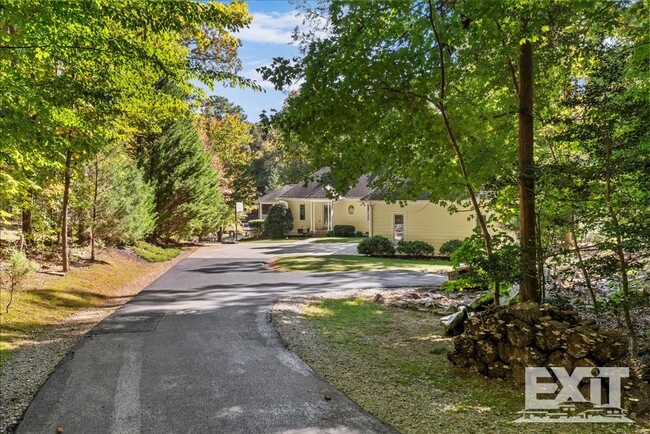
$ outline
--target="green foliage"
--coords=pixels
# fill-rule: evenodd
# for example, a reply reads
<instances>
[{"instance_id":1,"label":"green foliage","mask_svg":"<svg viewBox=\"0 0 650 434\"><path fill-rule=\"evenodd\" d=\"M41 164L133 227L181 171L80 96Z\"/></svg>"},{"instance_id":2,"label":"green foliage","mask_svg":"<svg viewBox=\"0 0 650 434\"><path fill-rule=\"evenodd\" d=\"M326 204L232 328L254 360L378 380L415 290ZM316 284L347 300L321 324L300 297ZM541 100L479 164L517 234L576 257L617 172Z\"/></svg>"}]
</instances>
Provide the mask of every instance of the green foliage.
<instances>
[{"instance_id":1,"label":"green foliage","mask_svg":"<svg viewBox=\"0 0 650 434\"><path fill-rule=\"evenodd\" d=\"M392 242L388 238L378 235L367 238L362 239L357 247L357 252L362 255L383 257L386 256L395 256L395 248Z\"/></svg>"},{"instance_id":2,"label":"green foliage","mask_svg":"<svg viewBox=\"0 0 650 434\"><path fill-rule=\"evenodd\" d=\"M354 237L356 234L355 227L352 225L335 225L333 228L333 235L336 237Z\"/></svg>"},{"instance_id":3,"label":"green foliage","mask_svg":"<svg viewBox=\"0 0 650 434\"><path fill-rule=\"evenodd\" d=\"M425 257L434 255L434 247L430 244L426 242L417 240L400 240L397 245L396 252L401 255L412 257Z\"/></svg>"},{"instance_id":4,"label":"green foliage","mask_svg":"<svg viewBox=\"0 0 650 434\"><path fill-rule=\"evenodd\" d=\"M458 280L446 282L445 287L453 289L459 289L469 287L487 287L495 282L499 282L503 288L519 281L520 277L519 265L520 257L519 247L513 238L505 234L494 234L493 239L493 254L490 259L485 250L485 243L481 236L476 234L464 240L460 247L451 255L451 262L455 269L466 267L468 272L459 274Z\"/></svg>"},{"instance_id":5,"label":"green foliage","mask_svg":"<svg viewBox=\"0 0 650 434\"><path fill-rule=\"evenodd\" d=\"M168 247L163 247L142 241L139 241L133 248L134 252L139 256L149 262L164 262L172 259L176 257L180 254L181 250L180 248Z\"/></svg>"},{"instance_id":6,"label":"green foliage","mask_svg":"<svg viewBox=\"0 0 650 434\"><path fill-rule=\"evenodd\" d=\"M108 244L117 245L132 244L147 237L153 230L155 225L154 204L154 192L152 187L144 181L142 173L133 160L124 153L117 152L100 157L97 165L98 173L94 174L95 168L91 167L87 174L86 183L93 183L95 174L98 178L98 191L96 209L96 222L93 230L95 238L100 238ZM89 218L92 218L92 212L89 212Z\"/></svg>"},{"instance_id":7,"label":"green foliage","mask_svg":"<svg viewBox=\"0 0 650 434\"><path fill-rule=\"evenodd\" d=\"M212 166L210 157L204 150L204 146L191 120L182 119L169 126L160 137L149 143L146 152L140 155L149 183L153 186L155 196L156 226L153 235L163 238L174 238L181 239L192 236L199 236L217 230L226 212L219 186L218 176Z\"/></svg>"},{"instance_id":8,"label":"green foliage","mask_svg":"<svg viewBox=\"0 0 650 434\"><path fill-rule=\"evenodd\" d=\"M293 215L287 203L283 201L280 201L271 206L265 222L265 232L272 238L284 238L293 228Z\"/></svg>"},{"instance_id":9,"label":"green foliage","mask_svg":"<svg viewBox=\"0 0 650 434\"><path fill-rule=\"evenodd\" d=\"M447 256L451 256L462 244L464 242L458 239L453 239L448 241L447 241L440 246L439 253L442 255Z\"/></svg>"},{"instance_id":10,"label":"green foliage","mask_svg":"<svg viewBox=\"0 0 650 434\"><path fill-rule=\"evenodd\" d=\"M251 220L248 222L250 229L251 227L252 236L256 238L261 237L264 232L264 230L265 220L261 219L254 219L256 220Z\"/></svg>"},{"instance_id":11,"label":"green foliage","mask_svg":"<svg viewBox=\"0 0 650 434\"><path fill-rule=\"evenodd\" d=\"M15 249L11 249L4 254L7 258L6 263L2 269L2 274L7 278L8 282L10 296L5 311L8 313L12 302L14 293L19 287L21 283L31 272L35 270L35 266L22 251ZM4 279L0 279L0 284L1 284Z\"/></svg>"}]
</instances>

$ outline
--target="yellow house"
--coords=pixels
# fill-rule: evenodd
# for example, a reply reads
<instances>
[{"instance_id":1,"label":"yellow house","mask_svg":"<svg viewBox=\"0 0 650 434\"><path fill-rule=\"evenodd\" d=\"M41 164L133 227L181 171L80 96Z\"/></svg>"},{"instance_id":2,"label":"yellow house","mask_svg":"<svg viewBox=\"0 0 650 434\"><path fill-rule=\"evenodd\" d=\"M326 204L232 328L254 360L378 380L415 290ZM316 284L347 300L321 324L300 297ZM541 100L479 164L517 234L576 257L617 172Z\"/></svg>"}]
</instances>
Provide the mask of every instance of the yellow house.
<instances>
[{"instance_id":1,"label":"yellow house","mask_svg":"<svg viewBox=\"0 0 650 434\"><path fill-rule=\"evenodd\" d=\"M309 232L317 236L324 236L337 225L353 225L357 232L361 232L367 236L382 235L394 241L405 240L419 240L429 242L437 251L444 242L453 239L462 239L471 235L476 223L469 208L450 214L445 207L427 200L406 201L404 205L386 203L382 198L383 190L369 187L369 176L362 176L354 187L336 199L332 199L328 193L331 188L319 181L327 172L326 168L313 175L314 180L304 184L286 185L258 199L258 218L265 219L270 207L279 201L285 201L290 207L294 220L292 234Z\"/></svg>"}]
</instances>

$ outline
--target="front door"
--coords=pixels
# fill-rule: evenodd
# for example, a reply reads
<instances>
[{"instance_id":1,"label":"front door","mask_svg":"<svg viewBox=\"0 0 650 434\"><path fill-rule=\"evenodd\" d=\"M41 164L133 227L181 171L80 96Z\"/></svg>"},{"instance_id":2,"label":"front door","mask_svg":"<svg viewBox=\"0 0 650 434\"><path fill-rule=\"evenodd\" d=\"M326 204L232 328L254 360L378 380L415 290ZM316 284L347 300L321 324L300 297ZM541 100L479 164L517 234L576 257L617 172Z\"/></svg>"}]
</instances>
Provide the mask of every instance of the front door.
<instances>
[{"instance_id":1,"label":"front door","mask_svg":"<svg viewBox=\"0 0 650 434\"><path fill-rule=\"evenodd\" d=\"M323 228L329 229L330 225L330 213L329 204L325 203L323 205Z\"/></svg>"}]
</instances>

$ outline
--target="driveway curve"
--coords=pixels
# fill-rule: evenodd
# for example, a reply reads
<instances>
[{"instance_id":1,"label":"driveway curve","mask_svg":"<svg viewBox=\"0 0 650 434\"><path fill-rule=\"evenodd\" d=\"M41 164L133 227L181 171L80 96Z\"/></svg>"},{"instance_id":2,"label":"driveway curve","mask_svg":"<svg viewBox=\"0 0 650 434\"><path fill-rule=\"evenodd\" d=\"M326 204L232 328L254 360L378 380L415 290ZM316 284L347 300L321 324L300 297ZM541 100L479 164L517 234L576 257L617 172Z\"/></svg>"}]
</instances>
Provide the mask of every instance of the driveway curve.
<instances>
[{"instance_id":1,"label":"driveway curve","mask_svg":"<svg viewBox=\"0 0 650 434\"><path fill-rule=\"evenodd\" d=\"M333 273L283 273L267 269L264 263L277 254L335 254L350 246L300 243L293 244L247 244L206 246L180 262L120 309L96 326L70 353L38 393L17 429L17 433L49 433L60 427L64 433L287 433L393 433L392 429L370 415L333 388L283 345L270 323L269 310L274 301L283 296L342 289L437 285L445 279L436 275L407 270ZM332 397L324 400L325 393Z\"/></svg>"}]
</instances>

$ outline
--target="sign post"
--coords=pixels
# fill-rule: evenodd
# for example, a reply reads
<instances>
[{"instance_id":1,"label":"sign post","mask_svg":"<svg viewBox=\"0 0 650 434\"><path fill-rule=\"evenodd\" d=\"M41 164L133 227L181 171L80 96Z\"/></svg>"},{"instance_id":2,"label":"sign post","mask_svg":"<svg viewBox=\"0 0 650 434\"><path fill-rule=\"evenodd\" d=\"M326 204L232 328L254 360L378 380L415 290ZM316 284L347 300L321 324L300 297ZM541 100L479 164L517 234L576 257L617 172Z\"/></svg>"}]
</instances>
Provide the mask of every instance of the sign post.
<instances>
[{"instance_id":1,"label":"sign post","mask_svg":"<svg viewBox=\"0 0 650 434\"><path fill-rule=\"evenodd\" d=\"M237 243L238 241L238 213L242 213L242 215L244 211L244 207L242 202L236 202L235 213L235 232L234 236L235 238L234 242Z\"/></svg>"}]
</instances>

